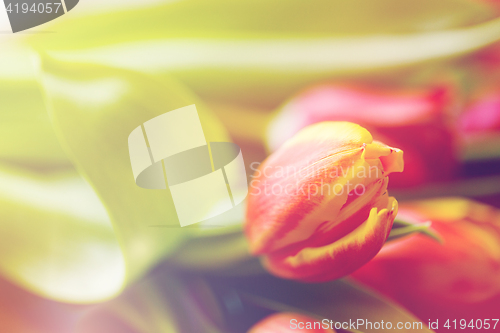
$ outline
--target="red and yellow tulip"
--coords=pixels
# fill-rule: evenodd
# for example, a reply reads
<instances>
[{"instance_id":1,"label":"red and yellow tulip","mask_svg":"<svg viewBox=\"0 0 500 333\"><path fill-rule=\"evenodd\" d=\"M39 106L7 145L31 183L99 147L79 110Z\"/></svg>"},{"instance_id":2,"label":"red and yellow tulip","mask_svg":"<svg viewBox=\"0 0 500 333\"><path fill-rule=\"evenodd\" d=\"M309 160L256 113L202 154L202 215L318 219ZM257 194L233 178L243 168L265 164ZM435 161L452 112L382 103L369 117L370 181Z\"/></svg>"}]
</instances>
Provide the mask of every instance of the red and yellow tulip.
<instances>
[{"instance_id":1,"label":"red and yellow tulip","mask_svg":"<svg viewBox=\"0 0 500 333\"><path fill-rule=\"evenodd\" d=\"M257 169L251 184L245 229L253 255L264 255L264 263L268 270L277 276L305 281L328 281L347 275L367 262L380 250L390 231L397 209L397 201L387 194L388 175L393 172L401 172L403 168L402 151L373 140L371 134L361 126L346 122L323 122L306 128L284 144Z\"/></svg>"},{"instance_id":2,"label":"red and yellow tulip","mask_svg":"<svg viewBox=\"0 0 500 333\"><path fill-rule=\"evenodd\" d=\"M402 304L423 320L442 318L451 319L469 318L473 319L498 318L498 311L500 304L500 211L492 207L465 199L455 198L446 198L401 204L400 215L409 217L417 221L432 221L432 228L443 238L443 245L419 233L387 243L375 258L351 275L354 279L371 287Z\"/></svg>"}]
</instances>

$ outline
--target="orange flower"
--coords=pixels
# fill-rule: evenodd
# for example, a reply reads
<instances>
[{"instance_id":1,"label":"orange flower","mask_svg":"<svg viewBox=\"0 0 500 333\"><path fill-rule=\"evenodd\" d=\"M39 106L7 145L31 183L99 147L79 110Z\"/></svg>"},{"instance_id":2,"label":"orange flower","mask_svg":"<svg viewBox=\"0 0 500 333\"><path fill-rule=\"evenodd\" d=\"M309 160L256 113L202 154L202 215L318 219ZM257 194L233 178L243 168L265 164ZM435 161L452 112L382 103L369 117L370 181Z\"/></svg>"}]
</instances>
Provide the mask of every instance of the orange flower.
<instances>
[{"instance_id":1,"label":"orange flower","mask_svg":"<svg viewBox=\"0 0 500 333\"><path fill-rule=\"evenodd\" d=\"M245 229L253 255L264 255L264 265L272 273L281 277L306 281L327 281L347 275L367 262L380 250L390 231L397 209L397 201L387 194L388 175L392 172L400 172L403 168L402 151L374 141L367 130L356 124L345 122L324 122L307 127L283 145L258 168L250 185Z\"/></svg>"},{"instance_id":2,"label":"orange flower","mask_svg":"<svg viewBox=\"0 0 500 333\"><path fill-rule=\"evenodd\" d=\"M335 333L335 330L332 329L330 323L327 324L320 321L301 314L291 313L278 313L269 316L259 322L250 329L248 333L280 333L295 332L302 333L300 332L319 333Z\"/></svg>"},{"instance_id":3,"label":"orange flower","mask_svg":"<svg viewBox=\"0 0 500 333\"><path fill-rule=\"evenodd\" d=\"M357 123L366 128L373 134L374 138L401 149L405 152L405 171L391 177L391 188L419 185L427 182L448 180L456 175L458 168L456 153L457 139L450 121L450 112L456 103L452 86L431 86L417 89L401 88L394 89L369 86L360 86L340 84L327 84L313 87L299 94L286 103L278 112L268 130L268 142L271 149L276 149L287 139L306 126L323 121L348 121Z\"/></svg>"},{"instance_id":4,"label":"orange flower","mask_svg":"<svg viewBox=\"0 0 500 333\"><path fill-rule=\"evenodd\" d=\"M425 321L439 318L448 319L474 319L497 318L500 307L500 211L492 207L465 199L447 198L402 204L400 208L400 216L406 216L419 221L432 221L432 227L444 240L443 245L423 235L417 234L387 243L377 256L367 264L351 275L354 279L375 289L400 303Z\"/></svg>"}]
</instances>

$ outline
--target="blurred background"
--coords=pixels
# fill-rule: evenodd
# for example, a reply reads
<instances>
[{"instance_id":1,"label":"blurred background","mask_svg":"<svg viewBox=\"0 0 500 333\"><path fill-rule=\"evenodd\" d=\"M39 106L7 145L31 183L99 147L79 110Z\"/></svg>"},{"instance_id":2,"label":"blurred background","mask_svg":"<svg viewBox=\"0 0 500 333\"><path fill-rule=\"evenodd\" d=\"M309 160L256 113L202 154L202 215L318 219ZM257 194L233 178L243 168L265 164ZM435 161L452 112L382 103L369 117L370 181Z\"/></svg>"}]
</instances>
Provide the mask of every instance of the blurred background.
<instances>
[{"instance_id":1,"label":"blurred background","mask_svg":"<svg viewBox=\"0 0 500 333\"><path fill-rule=\"evenodd\" d=\"M5 11L0 13L0 332L244 332L264 317L275 312L295 312L340 321L359 318L424 322L451 319L492 319L500 317L500 199L500 28L499 5L494 1L455 0L404 2L393 0L272 0L173 0L113 1L82 0L73 10L55 21L12 35ZM389 192L399 201L403 212L423 221L430 220L446 242L442 245L413 236L386 246L372 262L348 279L312 285L277 279L264 272L257 258L250 257L242 230L245 206L221 217L231 223L227 228L173 228L178 222L168 193L147 193L135 186L128 155L127 138L131 130L148 119L188 104L197 104L205 136L213 141L231 140L241 147L250 180L255 161L259 163L302 128L321 121L351 121L366 127L376 139L404 151L405 171L390 177Z\"/></svg>"}]
</instances>

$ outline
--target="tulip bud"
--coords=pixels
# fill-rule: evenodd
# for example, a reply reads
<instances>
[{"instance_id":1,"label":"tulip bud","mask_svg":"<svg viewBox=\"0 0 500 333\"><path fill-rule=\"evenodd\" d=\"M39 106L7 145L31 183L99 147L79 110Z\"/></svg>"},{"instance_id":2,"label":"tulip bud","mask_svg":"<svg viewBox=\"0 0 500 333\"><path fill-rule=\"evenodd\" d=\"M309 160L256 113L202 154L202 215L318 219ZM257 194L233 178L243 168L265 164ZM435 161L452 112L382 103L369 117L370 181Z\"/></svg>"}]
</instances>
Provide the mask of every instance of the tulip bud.
<instances>
[{"instance_id":1,"label":"tulip bud","mask_svg":"<svg viewBox=\"0 0 500 333\"><path fill-rule=\"evenodd\" d=\"M455 198L446 198L401 204L399 216L413 219L419 222L432 221L432 228L443 238L443 245L419 233L387 243L374 259L350 276L367 285L398 302L424 320L442 318L467 318L472 319L497 318L500 305L500 211L492 207L465 199Z\"/></svg>"},{"instance_id":2,"label":"tulip bud","mask_svg":"<svg viewBox=\"0 0 500 333\"><path fill-rule=\"evenodd\" d=\"M401 149L405 152L406 167L403 173L395 175L391 180L391 187L404 187L418 185L428 182L448 180L456 174L458 165L455 153L456 138L453 130L449 123L448 114L454 103L452 88L445 86L429 87L418 89L399 88L393 89L332 84L312 87L293 98L278 111L268 130L268 143L271 150L277 149L283 142L308 125L323 121L348 121L357 123L366 128L373 134L374 138Z\"/></svg>"},{"instance_id":3,"label":"tulip bud","mask_svg":"<svg viewBox=\"0 0 500 333\"><path fill-rule=\"evenodd\" d=\"M402 151L375 141L367 130L356 124L345 122L324 122L307 127L283 145L257 169L251 182L247 206L247 215L245 229L252 254L264 256L264 265L272 273L280 277L305 281L328 281L345 276L369 261L381 248L389 234L397 209L397 201L387 194L388 175L392 172L401 172L403 168Z\"/></svg>"},{"instance_id":4,"label":"tulip bud","mask_svg":"<svg viewBox=\"0 0 500 333\"><path fill-rule=\"evenodd\" d=\"M288 333L295 332L302 333L300 332L319 333L335 333L335 329L331 328L330 322L327 323L301 314L293 313L278 313L269 316L254 325L247 333Z\"/></svg>"}]
</instances>

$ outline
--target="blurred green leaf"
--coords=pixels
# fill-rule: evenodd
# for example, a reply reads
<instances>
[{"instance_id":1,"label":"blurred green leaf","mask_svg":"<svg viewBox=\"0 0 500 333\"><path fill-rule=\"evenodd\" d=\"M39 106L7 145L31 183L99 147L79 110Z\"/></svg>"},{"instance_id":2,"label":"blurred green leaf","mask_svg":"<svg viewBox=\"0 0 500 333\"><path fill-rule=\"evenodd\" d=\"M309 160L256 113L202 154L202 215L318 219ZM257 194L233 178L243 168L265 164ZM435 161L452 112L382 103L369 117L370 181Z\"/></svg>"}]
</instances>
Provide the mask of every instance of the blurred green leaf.
<instances>
[{"instance_id":1,"label":"blurred green leaf","mask_svg":"<svg viewBox=\"0 0 500 333\"><path fill-rule=\"evenodd\" d=\"M72 12L71 19L55 21L50 28L58 31L58 36L44 36L28 37L34 46L56 50L80 49L139 41L167 38L229 38L234 39L283 37L288 38L312 38L310 37L408 34L429 31L446 30L476 25L495 18L495 14L489 5L476 1L468 0L443 0L438 3L428 0L402 4L396 0L352 0L348 2L340 0L312 0L308 2L297 0L276 0L271 2L263 0L243 0L236 2L229 0L215 0L208 2L201 0L164 1L153 5L145 1L143 6L128 8L127 4L110 11L102 11L99 4L94 10L90 9L84 14L78 15L78 11Z\"/></svg>"},{"instance_id":2,"label":"blurred green leaf","mask_svg":"<svg viewBox=\"0 0 500 333\"><path fill-rule=\"evenodd\" d=\"M45 174L24 171L0 165L0 269L2 274L19 285L41 295L58 300L84 303L111 297L120 291L124 278L124 260L107 214L99 200L88 184L74 171Z\"/></svg>"},{"instance_id":3,"label":"blurred green leaf","mask_svg":"<svg viewBox=\"0 0 500 333\"><path fill-rule=\"evenodd\" d=\"M54 133L43 102L41 93L36 79L34 62L35 52L12 39L8 39L5 35L0 34L0 41L2 48L0 56L0 160L37 167L70 166L71 164L60 146Z\"/></svg>"},{"instance_id":4,"label":"blurred green leaf","mask_svg":"<svg viewBox=\"0 0 500 333\"><path fill-rule=\"evenodd\" d=\"M205 99L215 100L274 108L299 89L318 81L352 77L360 74L381 76L394 75L400 70L418 66L441 65L441 60L471 52L500 39L500 23L489 5L477 1L459 0L432 1L428 0L402 4L396 0L368 1L319 0L306 2L295 0L263 1L240 1L220 0L208 2L199 0L185 0L141 8L74 17L70 20L58 20L52 27L58 34L29 38L28 43L38 50L45 50L62 59L94 62L147 72L157 76L174 75Z\"/></svg>"},{"instance_id":5,"label":"blurred green leaf","mask_svg":"<svg viewBox=\"0 0 500 333\"><path fill-rule=\"evenodd\" d=\"M44 56L43 61L42 86L46 97L48 108L57 132L78 170L90 183L103 203L110 217L125 260L126 273L122 287L143 274L152 266L174 250L185 240L204 231L195 226L195 228L180 228L171 196L169 190L151 190L138 187L134 181L128 151L128 137L132 130L151 118L186 105L196 104L207 141L228 141L225 131L218 122L195 96L174 81L165 79L159 82L143 75L119 69L91 64L59 62ZM229 232L224 228L220 228L216 233ZM102 298L108 297L107 291L102 290Z\"/></svg>"},{"instance_id":6,"label":"blurred green leaf","mask_svg":"<svg viewBox=\"0 0 500 333\"><path fill-rule=\"evenodd\" d=\"M393 226L387 241L390 241L407 236L417 233L422 234L435 240L440 243L444 242L440 235L431 228L432 222L418 223L414 221L404 220L400 217L397 217L394 222Z\"/></svg>"}]
</instances>

